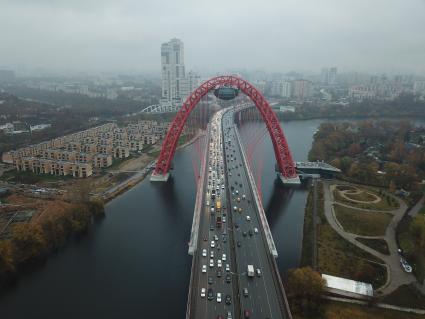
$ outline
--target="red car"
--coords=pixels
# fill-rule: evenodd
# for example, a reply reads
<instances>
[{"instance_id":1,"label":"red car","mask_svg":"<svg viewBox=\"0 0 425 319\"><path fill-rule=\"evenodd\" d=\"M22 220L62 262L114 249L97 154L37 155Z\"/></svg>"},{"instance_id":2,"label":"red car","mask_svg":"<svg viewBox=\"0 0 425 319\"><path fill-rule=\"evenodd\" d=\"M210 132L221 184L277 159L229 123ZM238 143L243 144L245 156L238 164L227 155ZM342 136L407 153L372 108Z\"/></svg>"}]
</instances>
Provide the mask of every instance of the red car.
<instances>
[{"instance_id":1,"label":"red car","mask_svg":"<svg viewBox=\"0 0 425 319\"><path fill-rule=\"evenodd\" d=\"M244 318L250 318L250 314L249 310L244 310Z\"/></svg>"}]
</instances>

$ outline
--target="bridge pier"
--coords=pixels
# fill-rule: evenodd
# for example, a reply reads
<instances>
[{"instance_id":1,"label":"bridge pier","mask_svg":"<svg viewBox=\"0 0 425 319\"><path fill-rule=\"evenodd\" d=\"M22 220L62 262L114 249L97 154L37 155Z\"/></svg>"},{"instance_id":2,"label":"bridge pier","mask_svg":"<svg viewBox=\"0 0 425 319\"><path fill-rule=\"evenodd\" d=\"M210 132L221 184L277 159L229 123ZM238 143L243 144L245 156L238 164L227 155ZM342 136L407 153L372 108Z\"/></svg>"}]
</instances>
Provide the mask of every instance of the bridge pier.
<instances>
[{"instance_id":1,"label":"bridge pier","mask_svg":"<svg viewBox=\"0 0 425 319\"><path fill-rule=\"evenodd\" d=\"M150 177L150 181L153 182L167 182L170 176L170 174L168 171L167 173L163 175L164 174L158 174L152 173Z\"/></svg>"},{"instance_id":2,"label":"bridge pier","mask_svg":"<svg viewBox=\"0 0 425 319\"><path fill-rule=\"evenodd\" d=\"M285 185L291 186L300 185L301 183L300 179L298 175L297 176L292 178L288 178L284 176L280 173L278 175L282 183Z\"/></svg>"}]
</instances>

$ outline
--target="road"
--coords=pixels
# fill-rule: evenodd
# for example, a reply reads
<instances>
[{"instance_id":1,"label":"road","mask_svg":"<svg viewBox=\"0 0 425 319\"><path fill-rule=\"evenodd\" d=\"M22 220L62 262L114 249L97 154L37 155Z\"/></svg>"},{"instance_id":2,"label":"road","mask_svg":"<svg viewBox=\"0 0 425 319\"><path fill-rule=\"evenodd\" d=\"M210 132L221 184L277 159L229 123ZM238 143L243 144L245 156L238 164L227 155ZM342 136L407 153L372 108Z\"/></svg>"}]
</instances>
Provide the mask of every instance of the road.
<instances>
[{"instance_id":1,"label":"road","mask_svg":"<svg viewBox=\"0 0 425 319\"><path fill-rule=\"evenodd\" d=\"M237 141L233 121L233 111L221 110L214 115L211 124L211 137L209 141L205 183L203 187L204 200L200 218L199 238L198 247L194 257L195 261L194 278L192 289L192 309L191 318L266 318L286 318L282 312L279 287L273 274L272 257L264 233L245 166L243 165L241 150ZM252 264L255 273L248 277L247 266ZM217 219L220 215L223 221L221 225L217 224ZM221 293L221 303L217 297L217 293ZM225 303L227 294L230 298L230 302ZM204 287L206 296L201 293ZM222 266L217 265L221 259ZM223 261L223 254L227 255ZM221 205L217 206L218 200Z\"/></svg>"}]
</instances>

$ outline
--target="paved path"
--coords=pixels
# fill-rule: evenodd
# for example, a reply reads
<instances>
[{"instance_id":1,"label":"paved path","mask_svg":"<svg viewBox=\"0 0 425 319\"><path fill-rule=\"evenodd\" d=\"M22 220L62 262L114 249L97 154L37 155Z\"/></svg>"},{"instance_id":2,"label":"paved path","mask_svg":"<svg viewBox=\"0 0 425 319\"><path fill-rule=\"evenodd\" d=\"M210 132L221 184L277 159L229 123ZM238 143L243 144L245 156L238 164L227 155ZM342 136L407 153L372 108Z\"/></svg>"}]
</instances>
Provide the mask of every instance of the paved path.
<instances>
[{"instance_id":1,"label":"paved path","mask_svg":"<svg viewBox=\"0 0 425 319\"><path fill-rule=\"evenodd\" d=\"M345 231L336 219L334 209L334 200L333 195L330 190L330 183L326 181L323 181L324 189L324 210L327 221L338 234L351 243L360 248L384 261L387 269L387 281L384 286L383 286L376 290L382 295L389 294L402 285L417 282L414 276L405 272L400 265L400 256L398 255L395 231L397 225L401 219L407 208L406 204L397 197L400 207L392 212L394 216L387 228L385 238L391 255L385 255L355 240L356 237L362 237L369 238L366 236L361 236L354 234Z\"/></svg>"},{"instance_id":2,"label":"paved path","mask_svg":"<svg viewBox=\"0 0 425 319\"><path fill-rule=\"evenodd\" d=\"M425 195L424 195L408 213L412 218L416 216L424 205L425 203Z\"/></svg>"}]
</instances>

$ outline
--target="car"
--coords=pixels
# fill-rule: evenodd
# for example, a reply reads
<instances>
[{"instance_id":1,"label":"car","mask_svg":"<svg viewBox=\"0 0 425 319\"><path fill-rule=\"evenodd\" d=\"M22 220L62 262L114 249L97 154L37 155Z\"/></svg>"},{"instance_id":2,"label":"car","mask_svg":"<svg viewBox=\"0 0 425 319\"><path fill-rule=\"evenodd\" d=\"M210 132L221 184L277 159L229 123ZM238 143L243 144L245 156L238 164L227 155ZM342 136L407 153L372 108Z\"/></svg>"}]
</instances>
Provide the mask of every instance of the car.
<instances>
[{"instance_id":1,"label":"car","mask_svg":"<svg viewBox=\"0 0 425 319\"><path fill-rule=\"evenodd\" d=\"M237 241L237 247L241 247L241 242L239 241Z\"/></svg>"},{"instance_id":2,"label":"car","mask_svg":"<svg viewBox=\"0 0 425 319\"><path fill-rule=\"evenodd\" d=\"M257 277L261 277L261 271L258 267L256 270Z\"/></svg>"},{"instance_id":3,"label":"car","mask_svg":"<svg viewBox=\"0 0 425 319\"><path fill-rule=\"evenodd\" d=\"M251 228L248 233L249 233L249 236L253 236L253 232Z\"/></svg>"},{"instance_id":4,"label":"car","mask_svg":"<svg viewBox=\"0 0 425 319\"><path fill-rule=\"evenodd\" d=\"M205 241L207 241L208 239L205 235L203 239Z\"/></svg>"},{"instance_id":5,"label":"car","mask_svg":"<svg viewBox=\"0 0 425 319\"><path fill-rule=\"evenodd\" d=\"M237 194L239 194L239 191L237 190L234 192ZM236 183L237 185L237 182Z\"/></svg>"},{"instance_id":6,"label":"car","mask_svg":"<svg viewBox=\"0 0 425 319\"><path fill-rule=\"evenodd\" d=\"M232 319L232 316L231 311L228 311L227 314L227 319Z\"/></svg>"},{"instance_id":7,"label":"car","mask_svg":"<svg viewBox=\"0 0 425 319\"><path fill-rule=\"evenodd\" d=\"M210 268L214 267L214 259L210 259L209 266Z\"/></svg>"},{"instance_id":8,"label":"car","mask_svg":"<svg viewBox=\"0 0 425 319\"><path fill-rule=\"evenodd\" d=\"M205 288L201 288L201 295L200 293L201 297L201 298L205 298L206 294L206 289Z\"/></svg>"},{"instance_id":9,"label":"car","mask_svg":"<svg viewBox=\"0 0 425 319\"><path fill-rule=\"evenodd\" d=\"M222 217L222 222L225 223L226 222L226 218L224 217Z\"/></svg>"},{"instance_id":10,"label":"car","mask_svg":"<svg viewBox=\"0 0 425 319\"><path fill-rule=\"evenodd\" d=\"M221 303L222 299L221 298L221 293L217 293L217 299L216 299L218 303Z\"/></svg>"},{"instance_id":11,"label":"car","mask_svg":"<svg viewBox=\"0 0 425 319\"><path fill-rule=\"evenodd\" d=\"M246 237L247 236L247 232L245 231L242 232L243 237Z\"/></svg>"},{"instance_id":12,"label":"car","mask_svg":"<svg viewBox=\"0 0 425 319\"><path fill-rule=\"evenodd\" d=\"M210 254L210 258L214 258L214 251L211 250Z\"/></svg>"},{"instance_id":13,"label":"car","mask_svg":"<svg viewBox=\"0 0 425 319\"><path fill-rule=\"evenodd\" d=\"M217 265L220 269L222 266L222 262L219 258L217 261Z\"/></svg>"},{"instance_id":14,"label":"car","mask_svg":"<svg viewBox=\"0 0 425 319\"><path fill-rule=\"evenodd\" d=\"M209 285L213 284L213 277L212 276L208 276L208 284L211 284Z\"/></svg>"},{"instance_id":15,"label":"car","mask_svg":"<svg viewBox=\"0 0 425 319\"><path fill-rule=\"evenodd\" d=\"M254 228L254 233L258 234L256 233L258 233L258 228Z\"/></svg>"},{"instance_id":16,"label":"car","mask_svg":"<svg viewBox=\"0 0 425 319\"><path fill-rule=\"evenodd\" d=\"M226 282L229 283L231 282L231 278L230 274L227 274L226 277Z\"/></svg>"},{"instance_id":17,"label":"car","mask_svg":"<svg viewBox=\"0 0 425 319\"><path fill-rule=\"evenodd\" d=\"M230 270L230 265L228 264L226 264L225 269L228 273Z\"/></svg>"},{"instance_id":18,"label":"car","mask_svg":"<svg viewBox=\"0 0 425 319\"><path fill-rule=\"evenodd\" d=\"M206 265L203 265L202 268L202 273L206 273L207 270Z\"/></svg>"},{"instance_id":19,"label":"car","mask_svg":"<svg viewBox=\"0 0 425 319\"><path fill-rule=\"evenodd\" d=\"M239 208L238 212L241 213L242 213L242 208Z\"/></svg>"},{"instance_id":20,"label":"car","mask_svg":"<svg viewBox=\"0 0 425 319\"><path fill-rule=\"evenodd\" d=\"M210 244L211 248L214 248L215 246L215 242L213 241L212 240Z\"/></svg>"},{"instance_id":21,"label":"car","mask_svg":"<svg viewBox=\"0 0 425 319\"><path fill-rule=\"evenodd\" d=\"M239 228L239 224L235 222L234 225L235 230L236 229Z\"/></svg>"},{"instance_id":22,"label":"car","mask_svg":"<svg viewBox=\"0 0 425 319\"><path fill-rule=\"evenodd\" d=\"M222 272L223 271L219 270L217 272L217 276L219 279L222 275Z\"/></svg>"},{"instance_id":23,"label":"car","mask_svg":"<svg viewBox=\"0 0 425 319\"><path fill-rule=\"evenodd\" d=\"M207 296L208 294L208 300L212 300L214 297L212 288L210 288L209 287L208 292Z\"/></svg>"},{"instance_id":24,"label":"car","mask_svg":"<svg viewBox=\"0 0 425 319\"><path fill-rule=\"evenodd\" d=\"M230 295L226 295L225 299L225 303L228 305L232 304L231 303L231 296Z\"/></svg>"},{"instance_id":25,"label":"car","mask_svg":"<svg viewBox=\"0 0 425 319\"><path fill-rule=\"evenodd\" d=\"M251 221L251 217L248 215L247 214L246 219L247 221Z\"/></svg>"},{"instance_id":26,"label":"car","mask_svg":"<svg viewBox=\"0 0 425 319\"><path fill-rule=\"evenodd\" d=\"M233 207L234 211L237 211L238 207L237 209L237 206L235 206Z\"/></svg>"},{"instance_id":27,"label":"car","mask_svg":"<svg viewBox=\"0 0 425 319\"><path fill-rule=\"evenodd\" d=\"M219 239L217 235L215 233L214 238L215 239L213 240L218 241L218 239Z\"/></svg>"},{"instance_id":28,"label":"car","mask_svg":"<svg viewBox=\"0 0 425 319\"><path fill-rule=\"evenodd\" d=\"M220 244L217 245L217 250L220 250L221 248Z\"/></svg>"},{"instance_id":29,"label":"car","mask_svg":"<svg viewBox=\"0 0 425 319\"><path fill-rule=\"evenodd\" d=\"M243 200L247 199L246 198L245 194L243 194L242 197Z\"/></svg>"},{"instance_id":30,"label":"car","mask_svg":"<svg viewBox=\"0 0 425 319\"><path fill-rule=\"evenodd\" d=\"M206 257L207 255L207 250L205 249L203 249L202 254L203 257Z\"/></svg>"},{"instance_id":31,"label":"car","mask_svg":"<svg viewBox=\"0 0 425 319\"><path fill-rule=\"evenodd\" d=\"M244 297L248 297L249 293L248 294L248 289L247 288L243 288L243 295Z\"/></svg>"},{"instance_id":32,"label":"car","mask_svg":"<svg viewBox=\"0 0 425 319\"><path fill-rule=\"evenodd\" d=\"M248 310L244 310L244 317L245 319L250 318L250 311Z\"/></svg>"}]
</instances>

